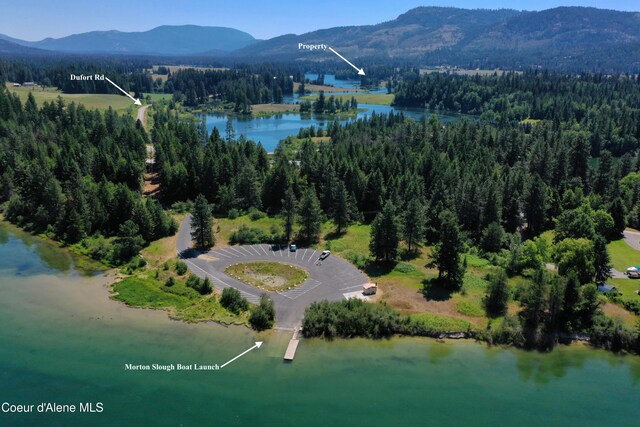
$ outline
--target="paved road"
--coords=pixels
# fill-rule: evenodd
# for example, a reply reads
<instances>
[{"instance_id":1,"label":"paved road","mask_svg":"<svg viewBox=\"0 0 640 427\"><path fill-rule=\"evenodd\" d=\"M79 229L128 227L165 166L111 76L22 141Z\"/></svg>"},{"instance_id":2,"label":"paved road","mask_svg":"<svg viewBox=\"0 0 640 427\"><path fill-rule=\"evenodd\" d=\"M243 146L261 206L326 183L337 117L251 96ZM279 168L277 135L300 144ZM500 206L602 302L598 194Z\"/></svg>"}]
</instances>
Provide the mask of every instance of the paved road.
<instances>
[{"instance_id":1,"label":"paved road","mask_svg":"<svg viewBox=\"0 0 640 427\"><path fill-rule=\"evenodd\" d=\"M146 111L150 106L151 105L147 105L140 107L137 111L137 119L138 121L139 119L143 126L146 126Z\"/></svg>"},{"instance_id":2,"label":"paved road","mask_svg":"<svg viewBox=\"0 0 640 427\"><path fill-rule=\"evenodd\" d=\"M237 288L251 303L257 303L261 293L267 293L274 302L276 309L276 328L293 329L301 323L305 308L315 301L324 300L337 301L344 298L343 294L361 289L363 284L369 282L368 278L348 262L334 256L329 257L316 266L320 251L308 248L300 248L295 252L290 252L286 246L264 244L233 246L225 248L214 248L206 253L198 253L192 249L190 234L190 218L188 215L180 225L177 242L177 251L192 272L202 278L207 276L218 289L229 287ZM234 279L224 273L225 266L246 261L264 261L266 260L287 263L301 267L309 273L309 278L301 285L292 290L273 292L265 292Z\"/></svg>"}]
</instances>

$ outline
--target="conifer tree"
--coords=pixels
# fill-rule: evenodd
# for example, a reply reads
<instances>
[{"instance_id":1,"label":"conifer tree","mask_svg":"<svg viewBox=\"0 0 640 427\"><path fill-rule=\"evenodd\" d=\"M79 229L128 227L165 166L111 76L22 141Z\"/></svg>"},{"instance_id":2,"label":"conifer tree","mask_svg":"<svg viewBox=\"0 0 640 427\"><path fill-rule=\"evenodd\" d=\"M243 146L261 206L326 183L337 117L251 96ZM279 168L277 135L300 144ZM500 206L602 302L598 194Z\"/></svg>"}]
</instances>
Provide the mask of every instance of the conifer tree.
<instances>
[{"instance_id":1,"label":"conifer tree","mask_svg":"<svg viewBox=\"0 0 640 427\"><path fill-rule=\"evenodd\" d=\"M192 211L191 224L191 236L195 243L195 246L199 249L205 249L209 248L215 244L215 238L212 227L213 226L210 207L205 197L201 194L199 194L194 203Z\"/></svg>"},{"instance_id":2,"label":"conifer tree","mask_svg":"<svg viewBox=\"0 0 640 427\"><path fill-rule=\"evenodd\" d=\"M303 194L300 200L298 208L298 215L300 227L300 234L305 243L313 243L317 241L321 230L323 214L317 197L312 187L309 187Z\"/></svg>"},{"instance_id":3,"label":"conifer tree","mask_svg":"<svg viewBox=\"0 0 640 427\"><path fill-rule=\"evenodd\" d=\"M285 237L287 244L291 239L296 213L296 205L297 201L294 194L293 190L290 185L286 190L284 199L282 199L282 206L281 215L283 219L283 224L285 233Z\"/></svg>"},{"instance_id":4,"label":"conifer tree","mask_svg":"<svg viewBox=\"0 0 640 427\"><path fill-rule=\"evenodd\" d=\"M442 281L451 288L455 289L460 288L463 282L464 273L464 269L460 258L463 251L463 246L462 237L459 229L456 215L448 209L442 212L439 217L440 226L439 229L439 242L434 249L432 256L433 263L438 269L438 279Z\"/></svg>"},{"instance_id":5,"label":"conifer tree","mask_svg":"<svg viewBox=\"0 0 640 427\"><path fill-rule=\"evenodd\" d=\"M407 244L409 252L413 252L422 241L425 233L426 221L426 215L424 206L419 199L415 198L410 201L402 218L402 234L403 238Z\"/></svg>"},{"instance_id":6,"label":"conifer tree","mask_svg":"<svg viewBox=\"0 0 640 427\"><path fill-rule=\"evenodd\" d=\"M396 259L400 233L400 228L398 220L396 216L395 208L391 202L387 202L380 213L378 213L371 225L370 253L377 260L390 261Z\"/></svg>"}]
</instances>

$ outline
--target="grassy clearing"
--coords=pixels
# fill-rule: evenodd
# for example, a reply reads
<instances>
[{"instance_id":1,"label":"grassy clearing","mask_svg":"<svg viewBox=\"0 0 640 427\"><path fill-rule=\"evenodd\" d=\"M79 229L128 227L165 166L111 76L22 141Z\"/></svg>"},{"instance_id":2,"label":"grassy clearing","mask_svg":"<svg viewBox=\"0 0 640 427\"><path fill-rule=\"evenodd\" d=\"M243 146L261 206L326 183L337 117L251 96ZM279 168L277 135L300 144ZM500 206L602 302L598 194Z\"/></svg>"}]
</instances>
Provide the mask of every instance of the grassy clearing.
<instances>
[{"instance_id":1,"label":"grassy clearing","mask_svg":"<svg viewBox=\"0 0 640 427\"><path fill-rule=\"evenodd\" d=\"M623 273L628 267L640 265L640 252L639 252L631 247L622 239L610 242L608 248L611 258L613 268Z\"/></svg>"},{"instance_id":2,"label":"grassy clearing","mask_svg":"<svg viewBox=\"0 0 640 427\"><path fill-rule=\"evenodd\" d=\"M269 115L279 113L295 113L299 112L300 108L300 104L255 104L251 106L252 115Z\"/></svg>"},{"instance_id":3,"label":"grassy clearing","mask_svg":"<svg viewBox=\"0 0 640 427\"><path fill-rule=\"evenodd\" d=\"M416 323L422 327L425 330L444 332L452 332L471 331L476 329L476 326L472 323L463 319L432 313L419 313L411 315L411 321Z\"/></svg>"},{"instance_id":4,"label":"grassy clearing","mask_svg":"<svg viewBox=\"0 0 640 427\"><path fill-rule=\"evenodd\" d=\"M18 95L22 102L26 102L29 93L32 93L39 107L46 101L50 102L55 101L60 97L66 101L84 105L88 109L106 110L111 107L118 112L125 112L129 113L135 110L132 100L124 96L103 94L66 94L54 88L28 87L13 87L8 82L7 87L9 91Z\"/></svg>"},{"instance_id":5,"label":"grassy clearing","mask_svg":"<svg viewBox=\"0 0 640 427\"><path fill-rule=\"evenodd\" d=\"M274 262L258 261L256 262L247 262L235 264L226 267L225 272L229 275L241 281L261 289L268 290L282 290L291 289L303 283L308 277L308 273L302 269L289 264Z\"/></svg>"},{"instance_id":6,"label":"grassy clearing","mask_svg":"<svg viewBox=\"0 0 640 427\"><path fill-rule=\"evenodd\" d=\"M366 92L365 89L341 88L336 87L332 86L321 85L305 84L305 91L316 92L323 91L327 93L335 93L356 92ZM296 94L301 83L294 82L294 91Z\"/></svg>"},{"instance_id":7,"label":"grassy clearing","mask_svg":"<svg viewBox=\"0 0 640 427\"><path fill-rule=\"evenodd\" d=\"M187 286L183 279L174 280L173 286L166 286L166 280L170 277L179 277L171 270L158 269L144 272L132 277L128 277L113 285L114 294L112 298L133 307L167 310L172 318L191 322L214 321L226 324L248 324L249 311L236 315L228 311L220 305L219 296L215 294L202 296L195 290ZM171 268L175 265L174 261L170 263Z\"/></svg>"},{"instance_id":8,"label":"grassy clearing","mask_svg":"<svg viewBox=\"0 0 640 427\"><path fill-rule=\"evenodd\" d=\"M355 97L356 101L360 104L391 105L394 98L394 94L360 94L334 96L337 98L341 98L342 102L346 102L351 100L351 97ZM314 101L319 97L314 95L315 96L306 96L300 98L303 100Z\"/></svg>"},{"instance_id":9,"label":"grassy clearing","mask_svg":"<svg viewBox=\"0 0 640 427\"><path fill-rule=\"evenodd\" d=\"M637 294L638 289L640 289L640 280L636 279L631 279L619 278L617 279L610 279L606 282L618 288L622 295L620 299L627 300L640 300L640 295Z\"/></svg>"},{"instance_id":10,"label":"grassy clearing","mask_svg":"<svg viewBox=\"0 0 640 427\"><path fill-rule=\"evenodd\" d=\"M159 102L163 101L170 102L173 96L170 94L158 93L143 93L144 99L149 98L151 103L155 102Z\"/></svg>"},{"instance_id":11,"label":"grassy clearing","mask_svg":"<svg viewBox=\"0 0 640 427\"><path fill-rule=\"evenodd\" d=\"M238 230L242 225L252 228L257 228L267 233L271 232L272 227L277 227L280 231L282 222L279 218L271 217L264 217L256 220L252 220L249 215L243 215L234 219L224 218L216 219L214 227L216 232L216 238L217 240L216 247L224 247L229 246L230 239L233 232Z\"/></svg>"}]
</instances>

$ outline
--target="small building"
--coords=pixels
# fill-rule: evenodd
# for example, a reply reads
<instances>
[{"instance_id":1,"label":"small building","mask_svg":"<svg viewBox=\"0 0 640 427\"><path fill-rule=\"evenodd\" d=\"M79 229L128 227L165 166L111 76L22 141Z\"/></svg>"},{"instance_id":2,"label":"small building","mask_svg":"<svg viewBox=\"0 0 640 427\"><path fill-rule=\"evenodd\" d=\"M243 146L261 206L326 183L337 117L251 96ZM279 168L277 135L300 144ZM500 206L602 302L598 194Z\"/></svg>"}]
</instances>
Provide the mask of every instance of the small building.
<instances>
[{"instance_id":1,"label":"small building","mask_svg":"<svg viewBox=\"0 0 640 427\"><path fill-rule=\"evenodd\" d=\"M24 81L23 86L28 87L32 87L36 86L35 82L29 81L30 82L25 82Z\"/></svg>"},{"instance_id":2,"label":"small building","mask_svg":"<svg viewBox=\"0 0 640 427\"><path fill-rule=\"evenodd\" d=\"M597 289L600 292L604 294L608 294L614 292L618 290L615 286L604 283L600 283L602 284L598 284Z\"/></svg>"},{"instance_id":3,"label":"small building","mask_svg":"<svg viewBox=\"0 0 640 427\"><path fill-rule=\"evenodd\" d=\"M363 285L363 295L373 295L377 293L377 284L373 283L367 283Z\"/></svg>"},{"instance_id":4,"label":"small building","mask_svg":"<svg viewBox=\"0 0 640 427\"><path fill-rule=\"evenodd\" d=\"M13 87L21 87L21 84L19 83L13 83Z\"/></svg>"}]
</instances>

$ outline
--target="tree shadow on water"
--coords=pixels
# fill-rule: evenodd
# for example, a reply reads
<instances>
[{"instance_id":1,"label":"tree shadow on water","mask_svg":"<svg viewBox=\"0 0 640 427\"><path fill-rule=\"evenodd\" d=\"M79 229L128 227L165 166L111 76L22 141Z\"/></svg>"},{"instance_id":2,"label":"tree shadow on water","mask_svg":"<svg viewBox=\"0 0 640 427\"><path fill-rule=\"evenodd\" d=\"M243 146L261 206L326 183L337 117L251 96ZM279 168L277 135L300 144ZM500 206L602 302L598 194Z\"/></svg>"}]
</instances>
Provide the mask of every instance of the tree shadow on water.
<instances>
[{"instance_id":1,"label":"tree shadow on water","mask_svg":"<svg viewBox=\"0 0 640 427\"><path fill-rule=\"evenodd\" d=\"M445 301L450 300L454 291L448 287L442 281L437 278L433 278L422 280L423 288L422 293L424 298L428 301Z\"/></svg>"}]
</instances>

